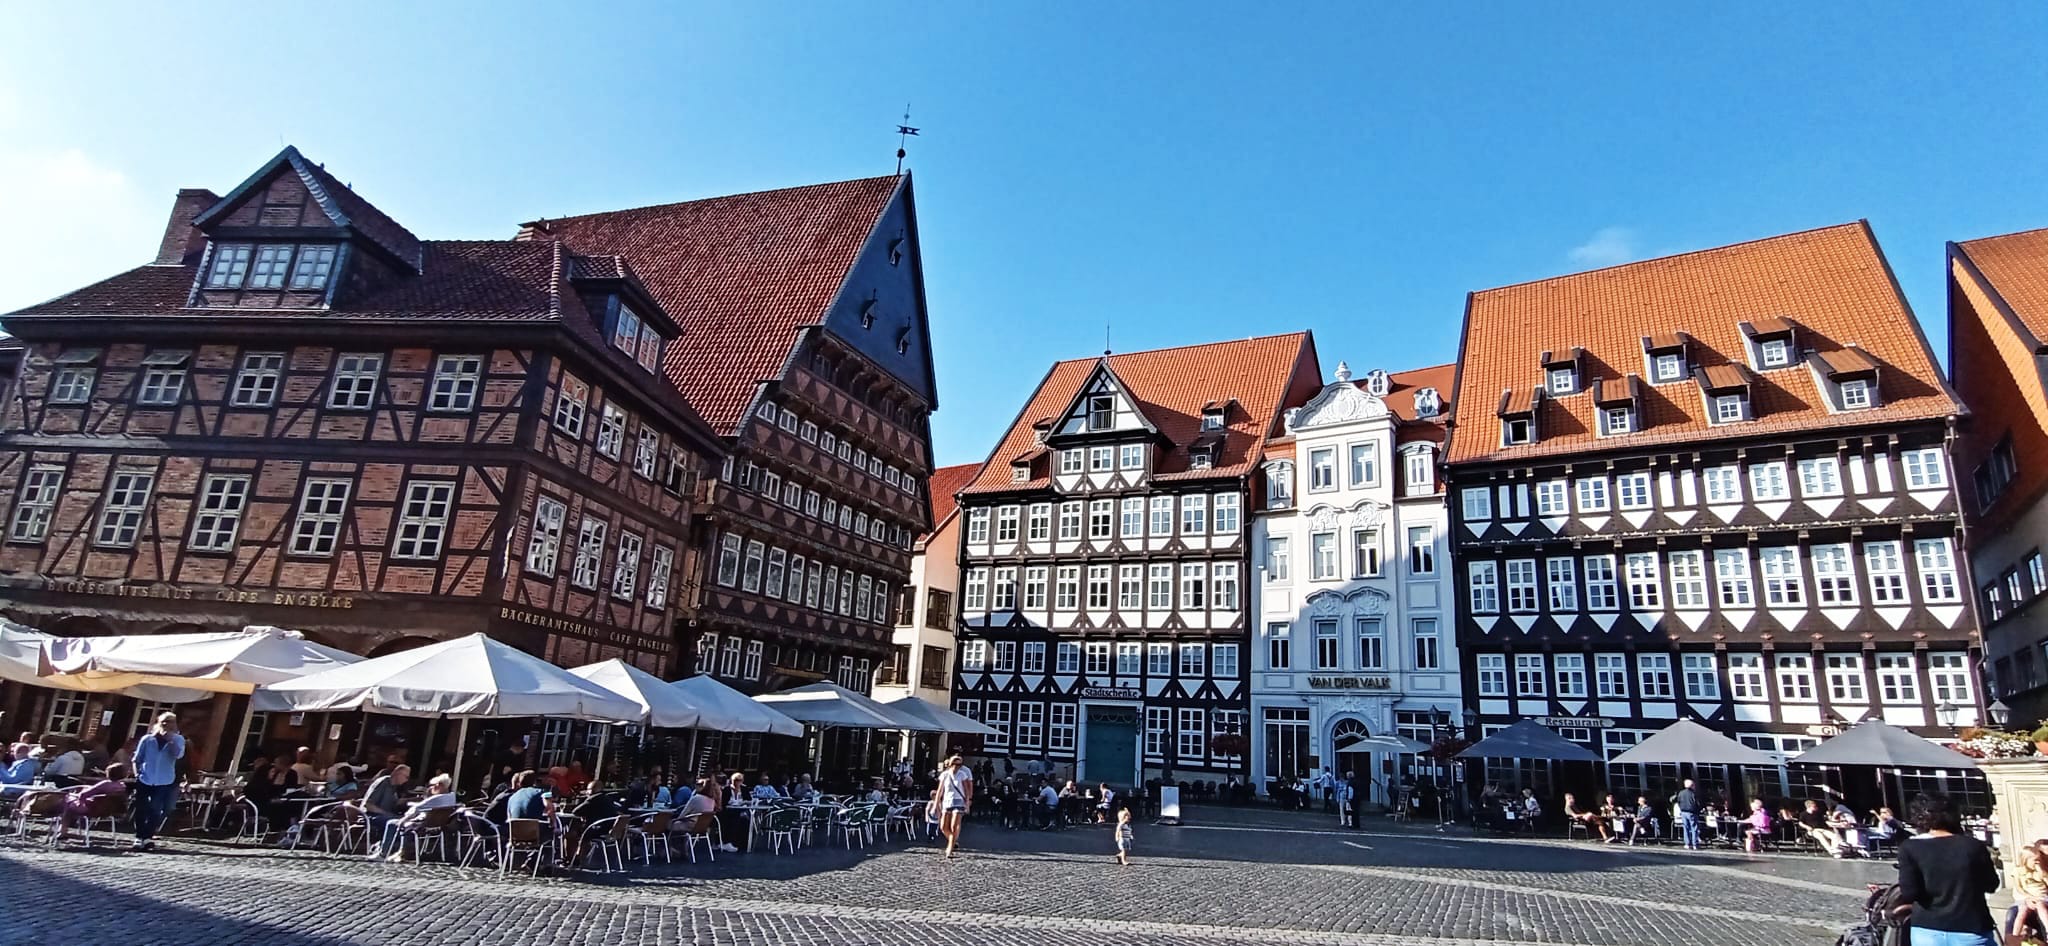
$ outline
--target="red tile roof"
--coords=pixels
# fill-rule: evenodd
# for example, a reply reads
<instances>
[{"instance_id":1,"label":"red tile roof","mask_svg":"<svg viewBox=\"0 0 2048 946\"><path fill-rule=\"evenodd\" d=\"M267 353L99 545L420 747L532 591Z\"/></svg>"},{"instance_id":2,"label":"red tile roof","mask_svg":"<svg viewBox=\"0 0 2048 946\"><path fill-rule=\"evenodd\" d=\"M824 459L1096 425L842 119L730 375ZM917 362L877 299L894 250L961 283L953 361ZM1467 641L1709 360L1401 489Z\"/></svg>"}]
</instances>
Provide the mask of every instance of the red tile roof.
<instances>
[{"instance_id":1,"label":"red tile roof","mask_svg":"<svg viewBox=\"0 0 2048 946\"><path fill-rule=\"evenodd\" d=\"M1961 242L1956 246L1968 261L1986 280L2005 304L2033 336L2037 345L2048 338L2048 228Z\"/></svg>"},{"instance_id":2,"label":"red tile roof","mask_svg":"<svg viewBox=\"0 0 2048 946\"><path fill-rule=\"evenodd\" d=\"M273 179L281 167L288 166L300 179L325 214L338 226L348 226L417 272L423 267L422 242L412 233L333 176L322 166L306 158L293 146L287 146L253 175L195 218L194 225L206 230L210 222L245 202L257 187Z\"/></svg>"},{"instance_id":3,"label":"red tile roof","mask_svg":"<svg viewBox=\"0 0 2048 946\"><path fill-rule=\"evenodd\" d=\"M1390 373L1389 392L1385 402L1397 419L1396 445L1418 442L1442 443L1445 437L1445 424L1451 415L1453 389L1455 382L1455 363ZM1435 388L1440 401L1438 413L1432 417L1420 418L1415 415L1413 394L1424 388Z\"/></svg>"},{"instance_id":4,"label":"red tile roof","mask_svg":"<svg viewBox=\"0 0 2048 946\"><path fill-rule=\"evenodd\" d=\"M1974 414L1956 445L1953 460L1961 488L1968 489L1976 501L1966 504L1983 541L2026 526L2024 512L2048 492L2048 386L2044 381L2039 354L2048 320L2048 230L2037 230L1952 244L1950 251L1949 295L1950 365L1958 388ZM2017 468L1993 504L1983 504L1972 475L2000 441L2009 437Z\"/></svg>"},{"instance_id":5,"label":"red tile roof","mask_svg":"<svg viewBox=\"0 0 2048 946\"><path fill-rule=\"evenodd\" d=\"M1261 460L1263 440L1277 431L1281 410L1306 402L1321 386L1311 334L1295 333L1107 356L1111 368L1137 402L1137 406L1173 446L1162 452L1152 478L1156 481L1240 477ZM1061 414L1103 359L1099 357L1055 362L965 492L977 493L1044 488L1050 484L1042 463L1031 482L1012 483L1010 460L1035 449L1035 422ZM1187 446L1199 438L1203 404L1234 397L1243 409L1229 414L1219 455L1212 469L1190 469Z\"/></svg>"},{"instance_id":6,"label":"red tile roof","mask_svg":"<svg viewBox=\"0 0 2048 946\"><path fill-rule=\"evenodd\" d=\"M939 468L933 471L929 480L933 525L930 530L919 538L920 545L926 539L942 530L957 510L957 494L972 480L982 464L978 463L968 463Z\"/></svg>"},{"instance_id":7,"label":"red tile roof","mask_svg":"<svg viewBox=\"0 0 2048 946\"><path fill-rule=\"evenodd\" d=\"M521 236L560 237L578 252L620 254L628 257L650 292L684 327L683 343L671 346L664 366L671 381L714 428L729 435L737 428L761 381L778 376L801 327L821 323L861 247L901 181L889 176L743 194L529 223Z\"/></svg>"},{"instance_id":8,"label":"red tile roof","mask_svg":"<svg viewBox=\"0 0 2048 946\"><path fill-rule=\"evenodd\" d=\"M1774 433L1939 418L1964 410L1947 386L1867 224L1862 221L1474 293L1467 305L1450 461L1490 461L1667 444L1755 437ZM1536 443L1502 447L1495 412L1503 391L1532 389L1540 383L1539 352L1584 346L1588 379L1615 377L1642 369L1642 337L1683 331L1691 335L1687 353L1695 368L1747 363L1739 325L1776 316L1797 321L1799 346L1829 353L1855 343L1882 366L1878 407L1850 415L1831 415L1805 364L1763 373L1754 380L1752 421L1711 426L1696 381L1645 386L1641 434L1596 438L1591 397L1574 395L1546 399L1538 412Z\"/></svg>"}]
</instances>

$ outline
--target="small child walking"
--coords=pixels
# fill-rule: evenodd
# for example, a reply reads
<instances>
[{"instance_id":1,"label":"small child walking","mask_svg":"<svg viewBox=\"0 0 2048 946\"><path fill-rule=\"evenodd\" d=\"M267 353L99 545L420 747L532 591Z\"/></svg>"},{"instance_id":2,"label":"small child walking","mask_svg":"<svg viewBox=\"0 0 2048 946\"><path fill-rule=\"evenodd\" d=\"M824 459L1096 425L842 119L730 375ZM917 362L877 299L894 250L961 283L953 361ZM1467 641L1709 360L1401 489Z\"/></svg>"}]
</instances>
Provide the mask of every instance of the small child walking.
<instances>
[{"instance_id":1,"label":"small child walking","mask_svg":"<svg viewBox=\"0 0 2048 946\"><path fill-rule=\"evenodd\" d=\"M1134 833L1131 810L1128 806L1119 809L1117 818L1116 835L1117 859L1120 865L1129 866L1128 855L1134 841Z\"/></svg>"}]
</instances>

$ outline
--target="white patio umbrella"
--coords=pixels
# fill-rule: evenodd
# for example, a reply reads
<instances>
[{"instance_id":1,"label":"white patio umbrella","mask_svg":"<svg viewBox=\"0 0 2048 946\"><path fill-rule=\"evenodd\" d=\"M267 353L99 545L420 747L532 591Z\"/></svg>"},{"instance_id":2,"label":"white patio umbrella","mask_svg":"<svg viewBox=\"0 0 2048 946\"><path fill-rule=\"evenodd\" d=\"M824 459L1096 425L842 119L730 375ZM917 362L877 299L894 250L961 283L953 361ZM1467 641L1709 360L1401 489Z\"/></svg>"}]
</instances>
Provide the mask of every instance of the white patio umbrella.
<instances>
[{"instance_id":1,"label":"white patio umbrella","mask_svg":"<svg viewBox=\"0 0 2048 946\"><path fill-rule=\"evenodd\" d=\"M932 732L944 729L901 712L896 712L868 697L830 682L821 681L789 690L761 695L754 698L799 721L824 728L856 728Z\"/></svg>"},{"instance_id":2,"label":"white patio umbrella","mask_svg":"<svg viewBox=\"0 0 2048 946\"><path fill-rule=\"evenodd\" d=\"M80 691L97 689L59 677L44 677L42 673L45 647L52 641L66 640L11 622L0 620L0 680L50 688ZM137 684L115 689L115 693L160 703L183 703L196 701L209 696L206 692L194 689L147 684Z\"/></svg>"},{"instance_id":3,"label":"white patio umbrella","mask_svg":"<svg viewBox=\"0 0 2048 946\"><path fill-rule=\"evenodd\" d=\"M997 731L970 718L939 705L915 696L906 696L881 703L883 707L900 716L913 717L925 722L932 731L955 734L978 735L996 735Z\"/></svg>"},{"instance_id":4,"label":"white patio umbrella","mask_svg":"<svg viewBox=\"0 0 2048 946\"><path fill-rule=\"evenodd\" d=\"M604 722L637 722L645 713L639 703L511 646L479 633L388 655L259 688L251 702L269 711L315 711L358 710L404 716L461 719L460 744L466 742L468 720L475 718L563 717ZM461 756L458 751L454 775L459 781Z\"/></svg>"},{"instance_id":5,"label":"white patio umbrella","mask_svg":"<svg viewBox=\"0 0 2048 946\"><path fill-rule=\"evenodd\" d=\"M804 733L803 724L776 709L757 702L744 694L704 674L668 683L701 712L698 728L725 732L748 733L766 733L800 738Z\"/></svg>"},{"instance_id":6,"label":"white patio umbrella","mask_svg":"<svg viewBox=\"0 0 2048 946\"><path fill-rule=\"evenodd\" d=\"M241 631L180 634L65 638L53 638L44 643L43 677L86 691L115 691L140 684L152 684L221 693L249 694L259 685L277 683L359 662L356 655L309 641L299 632L271 626L252 626Z\"/></svg>"},{"instance_id":7,"label":"white patio umbrella","mask_svg":"<svg viewBox=\"0 0 2048 946\"><path fill-rule=\"evenodd\" d=\"M571 669L571 673L641 705L645 723L650 726L669 728L690 728L699 726L704 712L677 688L646 672L617 659L613 659Z\"/></svg>"}]
</instances>

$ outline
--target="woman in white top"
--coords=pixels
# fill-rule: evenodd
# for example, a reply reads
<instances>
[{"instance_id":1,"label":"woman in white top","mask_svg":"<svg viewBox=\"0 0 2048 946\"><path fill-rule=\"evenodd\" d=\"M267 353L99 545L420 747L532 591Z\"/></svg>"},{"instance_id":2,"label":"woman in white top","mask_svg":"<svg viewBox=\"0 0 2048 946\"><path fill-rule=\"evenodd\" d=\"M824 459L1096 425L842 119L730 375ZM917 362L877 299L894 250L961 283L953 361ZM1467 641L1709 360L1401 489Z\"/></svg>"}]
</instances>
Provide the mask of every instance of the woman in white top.
<instances>
[{"instance_id":1,"label":"woman in white top","mask_svg":"<svg viewBox=\"0 0 2048 946\"><path fill-rule=\"evenodd\" d=\"M933 798L939 809L939 821L941 833L946 839L945 856L952 857L958 843L964 817L971 807L974 791L973 778L960 755L953 755L944 762L939 771Z\"/></svg>"}]
</instances>

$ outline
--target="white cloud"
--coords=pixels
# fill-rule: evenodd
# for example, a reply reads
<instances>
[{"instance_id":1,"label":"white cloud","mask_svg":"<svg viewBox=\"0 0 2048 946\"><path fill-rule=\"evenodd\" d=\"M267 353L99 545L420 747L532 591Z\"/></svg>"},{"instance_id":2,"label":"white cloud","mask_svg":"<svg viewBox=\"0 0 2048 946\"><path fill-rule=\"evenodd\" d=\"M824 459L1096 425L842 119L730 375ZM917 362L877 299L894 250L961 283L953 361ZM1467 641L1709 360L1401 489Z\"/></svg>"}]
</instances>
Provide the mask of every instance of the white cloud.
<instances>
[{"instance_id":1,"label":"white cloud","mask_svg":"<svg viewBox=\"0 0 2048 946\"><path fill-rule=\"evenodd\" d=\"M1637 235L1632 229L1619 226L1609 226L1596 231L1587 241L1570 249L1567 255L1572 263L1589 268L1607 267L1641 258Z\"/></svg>"},{"instance_id":2,"label":"white cloud","mask_svg":"<svg viewBox=\"0 0 2048 946\"><path fill-rule=\"evenodd\" d=\"M9 279L0 282L0 312L10 311L59 295L151 260L173 197L165 193L160 201L142 193L121 169L76 149L0 148L0 219L0 258L8 261Z\"/></svg>"}]
</instances>

